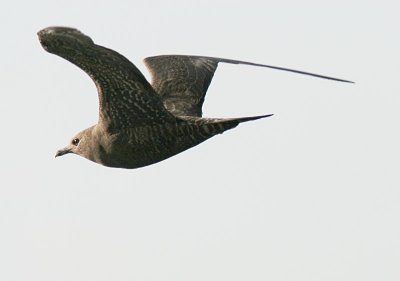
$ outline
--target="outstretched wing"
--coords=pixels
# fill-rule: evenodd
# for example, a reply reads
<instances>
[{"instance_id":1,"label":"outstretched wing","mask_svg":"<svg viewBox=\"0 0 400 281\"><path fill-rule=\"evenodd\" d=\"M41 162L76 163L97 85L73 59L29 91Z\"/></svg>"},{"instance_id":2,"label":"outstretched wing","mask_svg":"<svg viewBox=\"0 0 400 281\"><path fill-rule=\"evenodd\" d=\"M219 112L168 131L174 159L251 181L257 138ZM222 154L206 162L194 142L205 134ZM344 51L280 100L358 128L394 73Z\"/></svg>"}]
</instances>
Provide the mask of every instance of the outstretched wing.
<instances>
[{"instance_id":1,"label":"outstretched wing","mask_svg":"<svg viewBox=\"0 0 400 281\"><path fill-rule=\"evenodd\" d=\"M144 59L145 64L149 68L152 78L152 85L155 90L162 98L165 107L176 116L202 116L202 107L206 93L218 64L219 60L211 58L190 56L169 55L157 56Z\"/></svg>"},{"instance_id":2,"label":"outstretched wing","mask_svg":"<svg viewBox=\"0 0 400 281\"><path fill-rule=\"evenodd\" d=\"M92 79L96 85L98 91L99 103L99 121L109 130L141 126L169 122L175 120L174 116L166 110L161 99L155 92L152 87L138 69L127 59L115 51L106 48L95 44L92 39L75 29L63 27L50 27L43 30L38 33L39 39L45 50L62 57L74 64L86 72Z\"/></svg>"},{"instance_id":3,"label":"outstretched wing","mask_svg":"<svg viewBox=\"0 0 400 281\"><path fill-rule=\"evenodd\" d=\"M243 61L220 58L199 56L173 55L163 55L159 56L149 57L144 60L145 64L149 68L152 78L152 85L155 90L161 97L166 108L175 115L180 116L202 116L202 107L206 93L219 62L235 64L243 64L270 68L327 79L343 82L353 82L345 80L326 76L297 70Z\"/></svg>"}]
</instances>

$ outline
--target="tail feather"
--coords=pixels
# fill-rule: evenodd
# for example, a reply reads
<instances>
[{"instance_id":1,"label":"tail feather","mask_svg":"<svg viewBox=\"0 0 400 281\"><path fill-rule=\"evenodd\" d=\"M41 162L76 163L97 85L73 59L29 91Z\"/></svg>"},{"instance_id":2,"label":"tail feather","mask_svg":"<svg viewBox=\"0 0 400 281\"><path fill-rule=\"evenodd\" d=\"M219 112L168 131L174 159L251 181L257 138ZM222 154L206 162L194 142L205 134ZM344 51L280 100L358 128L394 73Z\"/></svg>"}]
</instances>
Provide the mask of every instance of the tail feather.
<instances>
[{"instance_id":1,"label":"tail feather","mask_svg":"<svg viewBox=\"0 0 400 281\"><path fill-rule=\"evenodd\" d=\"M191 120L196 124L202 134L211 136L214 135L223 133L223 132L234 128L241 123L251 121L268 117L272 116L274 114L267 114L269 115L264 115L248 117L228 118L196 118L195 120Z\"/></svg>"},{"instance_id":2,"label":"tail feather","mask_svg":"<svg viewBox=\"0 0 400 281\"><path fill-rule=\"evenodd\" d=\"M248 117L230 118L206 118L190 116L181 116L176 119L184 122L177 126L178 130L174 136L178 135L181 139L182 143L182 147L188 148L198 144L216 135L221 134L226 131L234 128L241 123L245 122L264 118L272 116L273 114L263 115Z\"/></svg>"},{"instance_id":3,"label":"tail feather","mask_svg":"<svg viewBox=\"0 0 400 281\"><path fill-rule=\"evenodd\" d=\"M268 117L273 116L273 114L266 114L268 115L263 115L247 117L242 117L236 118L224 119L228 122L231 121L241 123L251 121Z\"/></svg>"},{"instance_id":4,"label":"tail feather","mask_svg":"<svg viewBox=\"0 0 400 281\"><path fill-rule=\"evenodd\" d=\"M273 116L273 114L269 114L265 115L262 115L247 117L223 118L208 118L193 116L181 116L177 117L177 120L181 120L187 122L193 123L197 125L214 124L222 124L235 123L237 124L245 122L251 121L268 117Z\"/></svg>"},{"instance_id":5,"label":"tail feather","mask_svg":"<svg viewBox=\"0 0 400 281\"><path fill-rule=\"evenodd\" d=\"M270 114L266 115L261 115L257 116L245 117L231 118L221 119L215 123L213 124L218 124L224 130L221 130L221 134L224 131L234 128L240 124L245 122L252 121L268 117L272 116L274 114Z\"/></svg>"}]
</instances>

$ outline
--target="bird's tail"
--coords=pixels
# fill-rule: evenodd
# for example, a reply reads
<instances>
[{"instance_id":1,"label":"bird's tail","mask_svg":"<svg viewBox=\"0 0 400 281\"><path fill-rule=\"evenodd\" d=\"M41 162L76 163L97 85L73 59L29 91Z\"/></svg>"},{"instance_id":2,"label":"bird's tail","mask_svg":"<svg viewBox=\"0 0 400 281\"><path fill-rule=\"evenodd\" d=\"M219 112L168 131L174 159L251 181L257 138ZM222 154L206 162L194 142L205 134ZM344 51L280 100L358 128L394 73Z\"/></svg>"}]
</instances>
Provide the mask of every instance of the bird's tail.
<instances>
[{"instance_id":1,"label":"bird's tail","mask_svg":"<svg viewBox=\"0 0 400 281\"><path fill-rule=\"evenodd\" d=\"M210 137L217 134L220 134L227 130L234 128L241 123L251 121L268 117L272 116L274 114L269 114L263 115L248 117L228 118L207 118L187 116L183 117L178 117L193 124L198 128L198 132L203 135Z\"/></svg>"},{"instance_id":2,"label":"bird's tail","mask_svg":"<svg viewBox=\"0 0 400 281\"><path fill-rule=\"evenodd\" d=\"M266 114L268 115L263 115L247 117L230 118L222 119L221 119L215 123L219 124L223 129L223 131L228 130L234 128L241 123L260 119L272 116L274 114Z\"/></svg>"},{"instance_id":3,"label":"bird's tail","mask_svg":"<svg viewBox=\"0 0 400 281\"><path fill-rule=\"evenodd\" d=\"M268 117L273 116L273 114L269 114L265 115L259 115L259 116L243 117L235 118L223 119L227 122L237 122L238 124L241 123L251 121Z\"/></svg>"},{"instance_id":4,"label":"bird's tail","mask_svg":"<svg viewBox=\"0 0 400 281\"><path fill-rule=\"evenodd\" d=\"M214 136L222 133L225 131L235 128L238 124L249 121L255 120L272 116L272 114L267 114L269 115L264 115L248 117L230 118L205 118L193 116L181 116L177 117L177 122L181 121L183 123L178 123L177 130L174 134L180 142L180 146L179 151L182 151L198 144Z\"/></svg>"},{"instance_id":5,"label":"bird's tail","mask_svg":"<svg viewBox=\"0 0 400 281\"><path fill-rule=\"evenodd\" d=\"M273 116L273 114L266 114L268 115L263 115L247 117L226 118L208 118L192 116L181 116L177 117L178 120L182 120L188 122L193 123L197 125L216 124L234 124L238 125L240 123L251 121L268 117Z\"/></svg>"}]
</instances>

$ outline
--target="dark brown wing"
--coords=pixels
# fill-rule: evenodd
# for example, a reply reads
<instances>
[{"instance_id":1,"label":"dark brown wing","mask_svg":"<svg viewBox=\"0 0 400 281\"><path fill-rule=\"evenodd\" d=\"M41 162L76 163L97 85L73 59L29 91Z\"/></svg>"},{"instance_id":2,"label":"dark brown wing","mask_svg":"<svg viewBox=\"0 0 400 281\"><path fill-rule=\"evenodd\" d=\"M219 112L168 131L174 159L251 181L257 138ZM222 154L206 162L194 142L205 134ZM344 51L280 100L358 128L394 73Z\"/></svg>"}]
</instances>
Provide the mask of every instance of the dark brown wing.
<instances>
[{"instance_id":1,"label":"dark brown wing","mask_svg":"<svg viewBox=\"0 0 400 281\"><path fill-rule=\"evenodd\" d=\"M159 56L146 58L144 62L149 69L152 77L152 85L155 90L161 97L166 108L176 116L202 116L202 107L206 92L210 84L219 61L215 59L205 57L165 55L166 56Z\"/></svg>"},{"instance_id":2,"label":"dark brown wing","mask_svg":"<svg viewBox=\"0 0 400 281\"><path fill-rule=\"evenodd\" d=\"M63 27L49 27L39 32L38 35L41 43L45 50L62 57L74 64L83 70L90 76L97 86L99 101L99 120L106 128L110 130L163 123L175 120L175 117L165 109L162 101L142 74L131 62L117 52L98 45L94 44L90 37L87 36L75 29Z\"/></svg>"},{"instance_id":3,"label":"dark brown wing","mask_svg":"<svg viewBox=\"0 0 400 281\"><path fill-rule=\"evenodd\" d=\"M149 57L144 60L145 64L149 68L152 78L152 86L161 97L166 108L175 115L180 116L202 116L202 107L205 97L207 91L219 62L235 64L243 64L264 67L286 71L327 79L343 82L352 82L345 80L326 76L302 71L279 67L243 61L220 58L199 56L171 55L163 55L161 56Z\"/></svg>"}]
</instances>

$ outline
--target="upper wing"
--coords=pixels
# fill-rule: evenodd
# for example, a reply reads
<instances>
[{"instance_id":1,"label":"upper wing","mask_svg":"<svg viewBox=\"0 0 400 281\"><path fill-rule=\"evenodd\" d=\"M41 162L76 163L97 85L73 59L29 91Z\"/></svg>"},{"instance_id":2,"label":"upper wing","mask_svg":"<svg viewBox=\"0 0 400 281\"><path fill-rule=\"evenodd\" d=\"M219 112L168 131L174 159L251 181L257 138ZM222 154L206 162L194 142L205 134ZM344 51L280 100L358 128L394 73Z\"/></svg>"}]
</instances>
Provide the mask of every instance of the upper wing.
<instances>
[{"instance_id":1,"label":"upper wing","mask_svg":"<svg viewBox=\"0 0 400 281\"><path fill-rule=\"evenodd\" d=\"M202 116L202 105L204 101L205 95L218 64L219 60L213 58L189 56L165 55L146 58L144 62L149 69L152 77L152 85L155 90L161 97L166 108L175 115L180 116Z\"/></svg>"},{"instance_id":2,"label":"upper wing","mask_svg":"<svg viewBox=\"0 0 400 281\"><path fill-rule=\"evenodd\" d=\"M43 30L38 33L39 39L45 50L56 55L63 57L83 70L90 76L97 86L99 101L99 122L102 122L108 130L112 130L120 128L136 127L151 124L159 124L175 120L174 116L166 110L160 98L155 92L152 87L138 69L128 60L117 52L95 44L92 39L75 29L63 27L50 27Z\"/></svg>"},{"instance_id":3,"label":"upper wing","mask_svg":"<svg viewBox=\"0 0 400 281\"><path fill-rule=\"evenodd\" d=\"M153 87L163 100L165 107L176 115L202 116L202 107L206 93L219 62L235 64L243 64L270 68L323 78L343 82L353 82L345 80L326 76L297 70L273 66L242 61L211 57L176 55L165 55L161 56L149 57L144 60L146 65L149 69L152 77L152 83Z\"/></svg>"}]
</instances>

